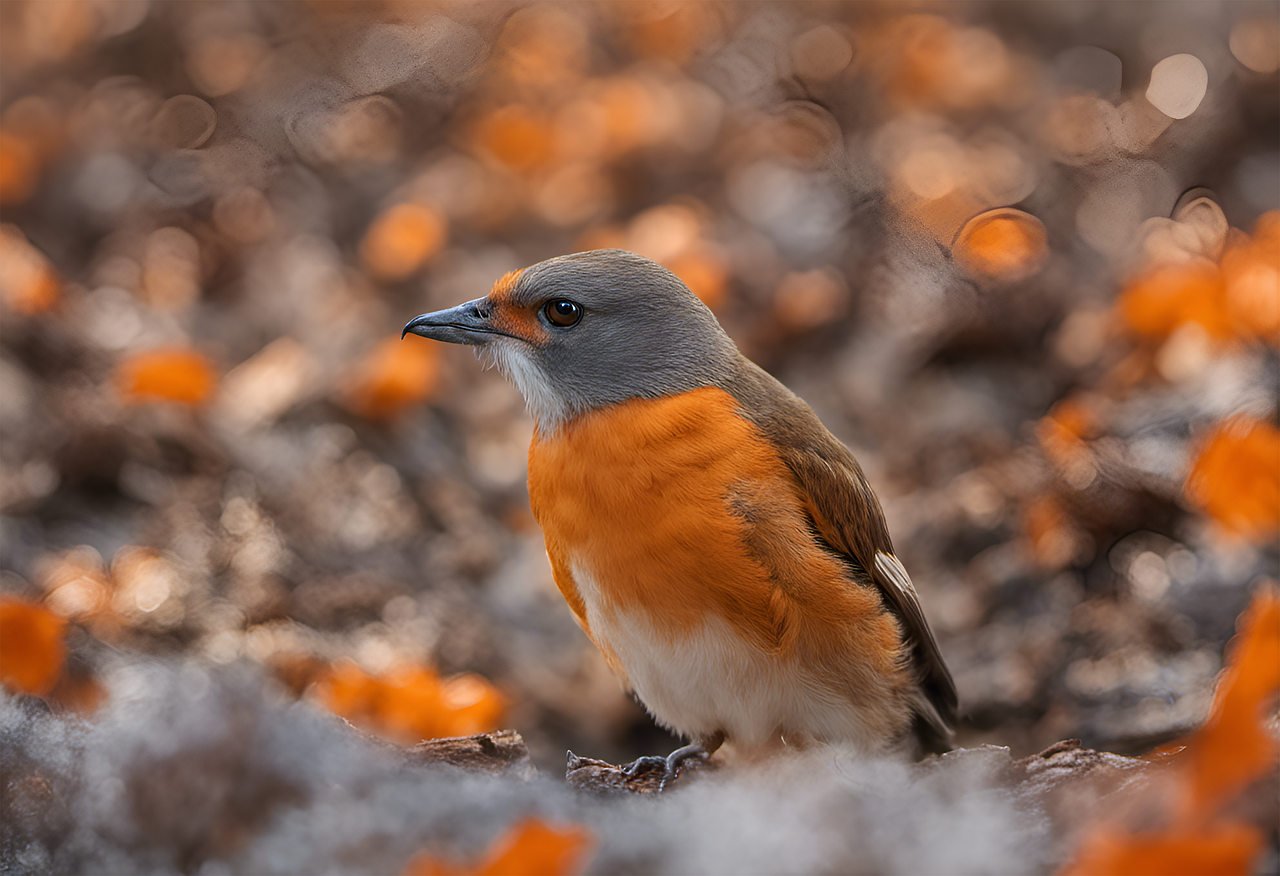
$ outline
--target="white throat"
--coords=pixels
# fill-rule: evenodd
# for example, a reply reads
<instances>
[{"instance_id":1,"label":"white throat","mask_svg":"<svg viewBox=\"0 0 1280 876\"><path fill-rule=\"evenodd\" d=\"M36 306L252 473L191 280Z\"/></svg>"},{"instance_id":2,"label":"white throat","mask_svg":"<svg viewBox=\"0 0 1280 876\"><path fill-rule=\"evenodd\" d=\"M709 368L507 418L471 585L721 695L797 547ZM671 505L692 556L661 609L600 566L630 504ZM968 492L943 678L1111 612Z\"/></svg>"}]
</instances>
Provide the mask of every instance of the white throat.
<instances>
[{"instance_id":1,"label":"white throat","mask_svg":"<svg viewBox=\"0 0 1280 876\"><path fill-rule=\"evenodd\" d=\"M571 408L540 369L527 358L521 341L498 336L485 348L506 378L516 386L525 399L527 408L543 432L554 432L571 414Z\"/></svg>"}]
</instances>

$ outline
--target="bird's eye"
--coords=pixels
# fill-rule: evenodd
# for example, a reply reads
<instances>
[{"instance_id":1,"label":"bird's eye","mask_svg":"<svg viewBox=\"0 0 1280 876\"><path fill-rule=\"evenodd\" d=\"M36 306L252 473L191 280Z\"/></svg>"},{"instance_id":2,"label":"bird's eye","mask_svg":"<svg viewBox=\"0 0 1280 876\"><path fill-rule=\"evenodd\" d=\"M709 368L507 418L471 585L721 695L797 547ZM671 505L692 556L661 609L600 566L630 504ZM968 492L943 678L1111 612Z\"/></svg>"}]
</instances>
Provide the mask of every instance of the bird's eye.
<instances>
[{"instance_id":1,"label":"bird's eye","mask_svg":"<svg viewBox=\"0 0 1280 876\"><path fill-rule=\"evenodd\" d=\"M570 327L578 323L582 316L582 307L576 303L565 299L554 299L544 304L543 311L547 319L555 326L566 328Z\"/></svg>"}]
</instances>

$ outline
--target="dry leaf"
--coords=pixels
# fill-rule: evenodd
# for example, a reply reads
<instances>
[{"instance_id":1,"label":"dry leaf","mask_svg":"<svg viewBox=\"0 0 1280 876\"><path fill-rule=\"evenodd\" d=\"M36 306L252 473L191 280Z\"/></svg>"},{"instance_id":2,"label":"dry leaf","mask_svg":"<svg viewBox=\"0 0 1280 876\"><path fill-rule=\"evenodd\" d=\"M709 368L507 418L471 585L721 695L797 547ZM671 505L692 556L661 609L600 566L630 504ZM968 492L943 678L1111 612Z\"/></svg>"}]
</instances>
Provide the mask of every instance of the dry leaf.
<instances>
[{"instance_id":1,"label":"dry leaf","mask_svg":"<svg viewBox=\"0 0 1280 876\"><path fill-rule=\"evenodd\" d=\"M403 876L514 876L570 876L581 872L587 863L595 840L584 826L572 824L561 827L554 827L536 818L529 818L515 825L493 842L481 860L473 865L458 865L425 852L414 857L403 871Z\"/></svg>"},{"instance_id":2,"label":"dry leaf","mask_svg":"<svg viewBox=\"0 0 1280 876\"><path fill-rule=\"evenodd\" d=\"M1253 237L1243 244L1228 247L1222 258L1222 269L1225 285L1226 305L1234 327L1241 336L1259 338L1280 346L1280 211L1270 211L1258 220Z\"/></svg>"},{"instance_id":3,"label":"dry leaf","mask_svg":"<svg viewBox=\"0 0 1280 876\"><path fill-rule=\"evenodd\" d=\"M1228 530L1260 542L1273 541L1280 528L1280 430L1267 422L1242 415L1220 424L1204 439L1185 486L1187 497Z\"/></svg>"},{"instance_id":4,"label":"dry leaf","mask_svg":"<svg viewBox=\"0 0 1280 876\"><path fill-rule=\"evenodd\" d=\"M1186 749L1177 757L1189 775L1186 818L1214 812L1255 780L1274 770L1280 753L1276 740L1266 723L1266 712L1280 689L1280 595L1274 584L1259 591L1249 609L1241 616L1239 637L1228 651L1228 666L1221 679L1209 719L1188 741Z\"/></svg>"},{"instance_id":5,"label":"dry leaf","mask_svg":"<svg viewBox=\"0 0 1280 876\"><path fill-rule=\"evenodd\" d=\"M126 398L136 401L169 401L198 406L210 398L217 384L217 374L209 360L199 353L188 348L162 348L135 354L122 361L117 371L117 386Z\"/></svg>"},{"instance_id":6,"label":"dry leaf","mask_svg":"<svg viewBox=\"0 0 1280 876\"><path fill-rule=\"evenodd\" d=\"M64 642L65 621L54 613L38 605L14 597L0 597L0 682L13 691L26 694L44 695L50 692L58 681L66 658L66 648Z\"/></svg>"},{"instance_id":7,"label":"dry leaf","mask_svg":"<svg viewBox=\"0 0 1280 876\"><path fill-rule=\"evenodd\" d=\"M1163 829L1127 834L1105 822L1081 844L1074 862L1062 871L1062 876L1105 874L1109 876L1198 876L1202 874L1249 874L1263 845L1263 835L1251 825L1225 821L1219 816L1224 806L1255 781L1277 769L1277 743L1267 725L1266 712L1280 690L1280 594L1273 583L1262 589L1240 620L1240 635L1228 656L1228 667L1222 676L1211 713L1204 726L1181 744L1162 747L1151 755L1169 762L1177 769L1170 825Z\"/></svg>"},{"instance_id":8,"label":"dry leaf","mask_svg":"<svg viewBox=\"0 0 1280 876\"><path fill-rule=\"evenodd\" d=\"M1061 871L1059 876L1197 876L1239 874L1243 876L1252 872L1252 862L1262 846L1262 835L1252 826L1238 824L1220 825L1202 831L1175 834L1171 832L1133 835L1110 830L1093 835L1081 850L1071 866Z\"/></svg>"},{"instance_id":9,"label":"dry leaf","mask_svg":"<svg viewBox=\"0 0 1280 876\"><path fill-rule=\"evenodd\" d=\"M1171 265L1161 266L1142 273L1126 286L1117 302L1118 312L1124 323L1135 333L1157 339L1166 338L1186 323L1197 323L1212 339L1223 340L1231 338L1234 332L1226 305L1222 273L1217 266L1202 260Z\"/></svg>"},{"instance_id":10,"label":"dry leaf","mask_svg":"<svg viewBox=\"0 0 1280 876\"><path fill-rule=\"evenodd\" d=\"M330 710L365 729L402 744L411 745L426 739L477 734L497 729L505 711L505 700L497 690L479 675L469 674L443 680L430 670L422 667L405 667L381 677L370 676L349 661L340 661L328 670L316 688L319 699Z\"/></svg>"}]
</instances>

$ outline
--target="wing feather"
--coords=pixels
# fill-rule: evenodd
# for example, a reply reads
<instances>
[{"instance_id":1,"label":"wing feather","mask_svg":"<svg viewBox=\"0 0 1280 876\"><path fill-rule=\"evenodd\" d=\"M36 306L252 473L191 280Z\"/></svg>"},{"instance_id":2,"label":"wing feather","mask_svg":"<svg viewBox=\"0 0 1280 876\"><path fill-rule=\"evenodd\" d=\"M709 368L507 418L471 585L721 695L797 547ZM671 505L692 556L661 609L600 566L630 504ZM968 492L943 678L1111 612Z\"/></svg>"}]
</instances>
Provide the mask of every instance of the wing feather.
<instances>
[{"instance_id":1,"label":"wing feather","mask_svg":"<svg viewBox=\"0 0 1280 876\"><path fill-rule=\"evenodd\" d=\"M886 608L898 618L910 649L911 661L921 694L916 705L916 732L925 748L934 751L947 750L955 723L958 704L954 682L927 622L914 587L902 563L896 558L881 506L853 454L824 427L808 405L744 357L736 379L726 388L741 402L743 416L759 427L773 442L808 501L808 511L818 533L835 550L868 573L883 596Z\"/></svg>"}]
</instances>

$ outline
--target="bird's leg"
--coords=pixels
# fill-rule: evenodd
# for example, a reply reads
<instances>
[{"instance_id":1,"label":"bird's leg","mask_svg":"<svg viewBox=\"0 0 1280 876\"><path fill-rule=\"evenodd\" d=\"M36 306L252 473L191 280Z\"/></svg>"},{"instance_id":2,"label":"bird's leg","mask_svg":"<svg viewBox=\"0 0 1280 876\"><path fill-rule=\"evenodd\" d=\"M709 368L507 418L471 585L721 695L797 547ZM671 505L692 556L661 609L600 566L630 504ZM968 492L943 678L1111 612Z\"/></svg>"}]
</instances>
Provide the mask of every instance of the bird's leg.
<instances>
[{"instance_id":1,"label":"bird's leg","mask_svg":"<svg viewBox=\"0 0 1280 876\"><path fill-rule=\"evenodd\" d=\"M623 771L628 777L634 777L637 773L660 767L665 774L659 785L659 792L663 791L669 782L676 778L683 763L691 758L699 757L705 759L717 750L725 739L723 731L718 731L710 736L681 747L672 752L667 757L651 756L640 757L626 766Z\"/></svg>"}]
</instances>

